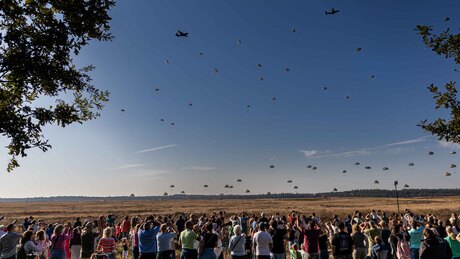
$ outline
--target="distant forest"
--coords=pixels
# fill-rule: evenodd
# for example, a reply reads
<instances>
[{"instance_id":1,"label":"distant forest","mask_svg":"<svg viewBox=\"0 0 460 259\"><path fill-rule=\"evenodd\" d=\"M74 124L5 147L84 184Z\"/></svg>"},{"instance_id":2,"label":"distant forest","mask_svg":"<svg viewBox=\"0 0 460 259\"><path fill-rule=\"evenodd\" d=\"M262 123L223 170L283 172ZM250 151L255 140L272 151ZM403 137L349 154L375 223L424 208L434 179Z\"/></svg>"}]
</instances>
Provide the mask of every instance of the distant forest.
<instances>
[{"instance_id":1,"label":"distant forest","mask_svg":"<svg viewBox=\"0 0 460 259\"><path fill-rule=\"evenodd\" d=\"M223 194L217 195L199 195L173 194L165 196L136 196L133 194L126 196L95 197L81 196L67 196L45 197L21 198L0 198L0 202L70 202L93 201L122 200L120 201L137 200L178 200L191 199L189 200L208 199L212 200L221 199L280 199L322 198L329 197L396 197L396 190L369 189L360 189L358 190L354 190L338 192L329 192L312 194L304 193L273 193L248 195ZM460 189L403 189L398 191L398 195L403 198L422 197L456 196L460 196Z\"/></svg>"}]
</instances>

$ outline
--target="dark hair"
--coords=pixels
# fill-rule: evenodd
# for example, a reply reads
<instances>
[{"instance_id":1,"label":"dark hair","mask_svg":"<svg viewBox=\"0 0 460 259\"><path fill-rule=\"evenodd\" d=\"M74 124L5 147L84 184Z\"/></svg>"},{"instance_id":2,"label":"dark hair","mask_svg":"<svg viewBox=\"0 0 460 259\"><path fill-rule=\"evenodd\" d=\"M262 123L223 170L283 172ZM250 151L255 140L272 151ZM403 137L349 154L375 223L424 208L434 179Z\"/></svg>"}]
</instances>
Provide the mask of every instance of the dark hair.
<instances>
[{"instance_id":1,"label":"dark hair","mask_svg":"<svg viewBox=\"0 0 460 259\"><path fill-rule=\"evenodd\" d=\"M345 224L342 222L341 221L338 225L338 228L341 230L345 229Z\"/></svg>"},{"instance_id":2,"label":"dark hair","mask_svg":"<svg viewBox=\"0 0 460 259\"><path fill-rule=\"evenodd\" d=\"M7 229L8 233L9 232L13 231L15 227L14 224L9 224L6 229Z\"/></svg>"},{"instance_id":3,"label":"dark hair","mask_svg":"<svg viewBox=\"0 0 460 259\"><path fill-rule=\"evenodd\" d=\"M33 235L33 231L27 230L29 231L25 231L22 236L23 236L21 240L21 244L23 245L27 242L31 240L32 240Z\"/></svg>"},{"instance_id":4,"label":"dark hair","mask_svg":"<svg viewBox=\"0 0 460 259\"><path fill-rule=\"evenodd\" d=\"M192 229L193 227L193 222L189 220L189 222L188 220L185 224L185 227L188 229Z\"/></svg>"},{"instance_id":5,"label":"dark hair","mask_svg":"<svg viewBox=\"0 0 460 259\"><path fill-rule=\"evenodd\" d=\"M205 228L207 232L212 232L213 228L213 224L211 223L207 223L207 226L206 224Z\"/></svg>"}]
</instances>

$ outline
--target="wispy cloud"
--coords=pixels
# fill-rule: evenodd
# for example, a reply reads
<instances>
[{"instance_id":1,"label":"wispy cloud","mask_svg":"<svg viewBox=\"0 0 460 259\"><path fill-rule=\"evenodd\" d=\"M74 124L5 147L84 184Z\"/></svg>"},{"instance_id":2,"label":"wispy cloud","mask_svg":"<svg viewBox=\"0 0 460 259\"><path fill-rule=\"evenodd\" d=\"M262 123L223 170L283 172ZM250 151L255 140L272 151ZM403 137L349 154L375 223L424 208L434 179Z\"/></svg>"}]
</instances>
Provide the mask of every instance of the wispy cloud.
<instances>
[{"instance_id":1,"label":"wispy cloud","mask_svg":"<svg viewBox=\"0 0 460 259\"><path fill-rule=\"evenodd\" d=\"M155 151L168 148L177 146L177 144L171 144L169 145L168 145L157 147L150 148L138 151L135 153L143 153Z\"/></svg>"},{"instance_id":2,"label":"wispy cloud","mask_svg":"<svg viewBox=\"0 0 460 259\"><path fill-rule=\"evenodd\" d=\"M203 166L188 166L186 167L181 167L182 170L190 170L205 171L209 171L217 169L215 167Z\"/></svg>"},{"instance_id":3,"label":"wispy cloud","mask_svg":"<svg viewBox=\"0 0 460 259\"><path fill-rule=\"evenodd\" d=\"M298 151L303 153L305 157L312 157L318 154L318 151L316 150L300 150Z\"/></svg>"},{"instance_id":4,"label":"wispy cloud","mask_svg":"<svg viewBox=\"0 0 460 259\"><path fill-rule=\"evenodd\" d=\"M456 143L448 142L444 140L440 140L442 141L438 141L438 143L441 147L445 148L454 149L460 149L460 144Z\"/></svg>"},{"instance_id":5,"label":"wispy cloud","mask_svg":"<svg viewBox=\"0 0 460 259\"><path fill-rule=\"evenodd\" d=\"M144 164L124 164L117 167L109 169L111 170L119 170L135 168L143 167L147 166Z\"/></svg>"},{"instance_id":6,"label":"wispy cloud","mask_svg":"<svg viewBox=\"0 0 460 259\"><path fill-rule=\"evenodd\" d=\"M401 141L387 144L380 146L383 147L388 147L402 145L412 144L414 143L423 142L427 140L430 136L425 136L418 138L409 140Z\"/></svg>"},{"instance_id":7,"label":"wispy cloud","mask_svg":"<svg viewBox=\"0 0 460 259\"><path fill-rule=\"evenodd\" d=\"M399 154L399 153L412 151L414 149L406 148L400 148L386 149L385 148L404 145L412 144L422 142L427 140L431 136L424 136L419 138L401 141L372 147L355 149L355 150L342 151L338 152L325 151L311 150L299 150L299 152L303 153L305 157L310 158L315 158L338 157L344 157L363 156L370 155L382 152L382 149L385 149L383 152L386 154Z\"/></svg>"}]
</instances>

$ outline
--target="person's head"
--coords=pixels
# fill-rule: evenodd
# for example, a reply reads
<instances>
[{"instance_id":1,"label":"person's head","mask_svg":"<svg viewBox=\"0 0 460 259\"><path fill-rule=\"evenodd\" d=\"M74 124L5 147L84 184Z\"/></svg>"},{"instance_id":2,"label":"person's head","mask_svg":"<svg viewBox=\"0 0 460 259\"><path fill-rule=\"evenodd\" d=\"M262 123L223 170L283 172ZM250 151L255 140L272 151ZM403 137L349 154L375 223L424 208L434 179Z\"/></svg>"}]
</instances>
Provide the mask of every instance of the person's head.
<instances>
[{"instance_id":1,"label":"person's head","mask_svg":"<svg viewBox=\"0 0 460 259\"><path fill-rule=\"evenodd\" d=\"M382 242L382 238L379 236L375 236L374 241L376 242L374 243L381 244Z\"/></svg>"},{"instance_id":2,"label":"person's head","mask_svg":"<svg viewBox=\"0 0 460 259\"><path fill-rule=\"evenodd\" d=\"M13 224L9 224L6 228L7 233L8 232L10 232L14 231L15 227L15 225Z\"/></svg>"},{"instance_id":3,"label":"person's head","mask_svg":"<svg viewBox=\"0 0 460 259\"><path fill-rule=\"evenodd\" d=\"M23 233L21 243L24 244L29 241L32 240L33 235L33 231L27 230L29 231L26 231Z\"/></svg>"},{"instance_id":4,"label":"person's head","mask_svg":"<svg viewBox=\"0 0 460 259\"><path fill-rule=\"evenodd\" d=\"M388 227L387 223L384 221L383 220L380 224L382 228L383 229L387 229Z\"/></svg>"},{"instance_id":5,"label":"person's head","mask_svg":"<svg viewBox=\"0 0 460 259\"><path fill-rule=\"evenodd\" d=\"M238 225L236 225L233 229L233 233L237 236L241 235L241 227Z\"/></svg>"},{"instance_id":6,"label":"person's head","mask_svg":"<svg viewBox=\"0 0 460 259\"><path fill-rule=\"evenodd\" d=\"M207 223L205 227L205 229L208 233L212 233L213 229L213 224L211 223Z\"/></svg>"},{"instance_id":7,"label":"person's head","mask_svg":"<svg viewBox=\"0 0 460 259\"><path fill-rule=\"evenodd\" d=\"M267 226L265 222L261 222L260 224L259 222L259 228L261 231L265 231L267 228Z\"/></svg>"},{"instance_id":8,"label":"person's head","mask_svg":"<svg viewBox=\"0 0 460 259\"><path fill-rule=\"evenodd\" d=\"M361 229L359 225L357 224L353 224L352 227L352 232L355 233L360 233L361 231Z\"/></svg>"},{"instance_id":9,"label":"person's head","mask_svg":"<svg viewBox=\"0 0 460 259\"><path fill-rule=\"evenodd\" d=\"M189 222L188 220L185 224L186 229L187 229L191 230L193 227L193 222L189 220Z\"/></svg>"},{"instance_id":10,"label":"person's head","mask_svg":"<svg viewBox=\"0 0 460 259\"><path fill-rule=\"evenodd\" d=\"M45 231L43 230L41 230L37 232L36 235L36 239L41 240L45 240Z\"/></svg>"},{"instance_id":11,"label":"person's head","mask_svg":"<svg viewBox=\"0 0 460 259\"><path fill-rule=\"evenodd\" d=\"M106 238L111 238L112 236L113 231L111 227L106 227L103 231L103 237Z\"/></svg>"},{"instance_id":12,"label":"person's head","mask_svg":"<svg viewBox=\"0 0 460 259\"><path fill-rule=\"evenodd\" d=\"M427 228L425 228L423 232L425 239L435 238L435 234L434 233L431 229Z\"/></svg>"},{"instance_id":13,"label":"person's head","mask_svg":"<svg viewBox=\"0 0 460 259\"><path fill-rule=\"evenodd\" d=\"M62 235L62 234L64 230L64 225L60 224L58 224L54 229L54 235Z\"/></svg>"},{"instance_id":14,"label":"person's head","mask_svg":"<svg viewBox=\"0 0 460 259\"><path fill-rule=\"evenodd\" d=\"M345 224L342 222L341 221L338 225L338 229L342 232L346 231L345 230Z\"/></svg>"},{"instance_id":15,"label":"person's head","mask_svg":"<svg viewBox=\"0 0 460 259\"><path fill-rule=\"evenodd\" d=\"M414 220L413 220L411 225L413 229L416 229L418 227L418 223Z\"/></svg>"},{"instance_id":16,"label":"person's head","mask_svg":"<svg viewBox=\"0 0 460 259\"><path fill-rule=\"evenodd\" d=\"M167 226L168 228L167 224L162 224L160 227L160 231L163 233L167 232Z\"/></svg>"}]
</instances>

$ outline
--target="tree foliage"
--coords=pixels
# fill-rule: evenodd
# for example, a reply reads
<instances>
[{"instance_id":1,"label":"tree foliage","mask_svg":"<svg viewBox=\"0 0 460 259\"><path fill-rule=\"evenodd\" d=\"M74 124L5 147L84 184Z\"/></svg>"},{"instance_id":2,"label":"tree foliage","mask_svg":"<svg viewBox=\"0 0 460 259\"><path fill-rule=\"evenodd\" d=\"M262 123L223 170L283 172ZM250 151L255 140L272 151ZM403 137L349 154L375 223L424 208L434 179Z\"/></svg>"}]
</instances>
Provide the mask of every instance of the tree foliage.
<instances>
[{"instance_id":1,"label":"tree foliage","mask_svg":"<svg viewBox=\"0 0 460 259\"><path fill-rule=\"evenodd\" d=\"M115 5L115 0L1 0L0 5L0 134L9 140L7 147L10 158L7 170L10 171L19 166L17 156L25 157L29 149L36 148L47 151L51 146L43 134L42 129L45 125L54 124L64 127L75 122L80 123L98 117L100 111L108 100L108 92L99 90L92 84L89 72L93 70L93 65L79 68L73 63L73 57L77 56L82 48L92 40L105 41L111 40L112 36L109 32L109 23L111 19L108 13L111 7ZM48 103L51 99L51 104L41 105L43 98Z\"/></svg>"},{"instance_id":2,"label":"tree foliage","mask_svg":"<svg viewBox=\"0 0 460 259\"><path fill-rule=\"evenodd\" d=\"M438 86L431 84L428 88L433 95L436 105L436 109L444 108L450 112L450 119L439 118L429 123L426 119L419 124L420 127L436 136L449 142L460 143L460 103L457 98L457 90L454 82L450 81L444 85L445 91L440 90ZM460 34L452 34L449 28L438 35L432 33L433 29L432 27L424 25L419 25L415 28L421 36L425 45L430 48L436 53L443 56L447 59L453 58L456 64L460 64Z\"/></svg>"}]
</instances>

